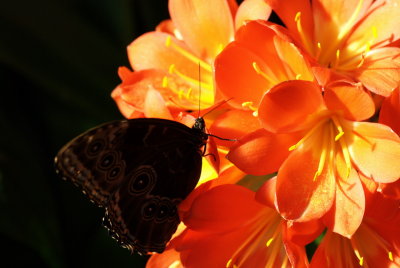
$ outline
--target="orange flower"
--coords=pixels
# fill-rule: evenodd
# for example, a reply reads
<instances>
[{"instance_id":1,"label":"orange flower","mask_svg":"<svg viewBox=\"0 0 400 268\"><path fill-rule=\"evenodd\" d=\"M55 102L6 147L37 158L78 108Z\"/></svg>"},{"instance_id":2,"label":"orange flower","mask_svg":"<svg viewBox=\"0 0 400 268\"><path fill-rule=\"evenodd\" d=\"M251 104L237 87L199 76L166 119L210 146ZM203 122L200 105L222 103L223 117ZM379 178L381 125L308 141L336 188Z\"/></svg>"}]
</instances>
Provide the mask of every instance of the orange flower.
<instances>
[{"instance_id":1,"label":"orange flower","mask_svg":"<svg viewBox=\"0 0 400 268\"><path fill-rule=\"evenodd\" d=\"M125 74L120 75L123 83L113 91L112 96L118 104L124 115L130 117L135 117L139 113L149 114L153 117L169 117L164 108L159 108L164 106L174 109L198 110L200 97L200 108L204 109L213 105L216 99L213 78L213 62L217 54L233 39L235 27L242 25L245 20L259 18L267 19L271 10L263 0L245 0L239 8L234 0L169 0L169 6L171 20L165 21L160 24L156 31L147 33L134 40L128 47L128 55L131 65L135 72L129 75ZM149 97L147 91L155 90L160 93L151 92ZM201 95L199 90L201 81ZM158 107L155 112L154 107Z\"/></svg>"},{"instance_id":2,"label":"orange flower","mask_svg":"<svg viewBox=\"0 0 400 268\"><path fill-rule=\"evenodd\" d=\"M400 218L399 201L395 201L383 198L380 194L376 194L375 199L364 220L355 234L349 239L329 231L326 234L314 255L312 259L310 267L347 267L351 268L354 267L400 267Z\"/></svg>"},{"instance_id":3,"label":"orange flower","mask_svg":"<svg viewBox=\"0 0 400 268\"><path fill-rule=\"evenodd\" d=\"M215 76L216 82L221 93L227 98L233 98L229 103L238 108L257 113L257 111L262 95L273 86L283 81L299 79L312 81L314 79L311 68L299 50L288 37L278 32L279 26L260 21L252 21L247 23L238 30L235 37L235 41L231 43L220 53L215 62Z\"/></svg>"},{"instance_id":4,"label":"orange flower","mask_svg":"<svg viewBox=\"0 0 400 268\"><path fill-rule=\"evenodd\" d=\"M338 0L334 1L328 0L315 0L311 1L305 0L266 0L283 21L292 35L296 38L298 42L321 66L329 68L333 71L360 82L371 91L379 95L388 96L398 85L400 81L400 48L392 47L395 41L399 40L400 34L400 7L400 1L396 0Z\"/></svg>"},{"instance_id":5,"label":"orange flower","mask_svg":"<svg viewBox=\"0 0 400 268\"><path fill-rule=\"evenodd\" d=\"M365 203L364 191L361 180L367 179L382 183L392 183L400 177L400 138L389 128L379 123L355 122L355 120L365 120L373 114L373 103L368 94L358 87L353 87L358 90L347 90L351 85L345 82L333 84L321 96L321 89L314 83L300 80L284 82L269 90L262 99L258 113L263 128L246 135L233 146L227 157L238 167L247 173L260 175L274 172L279 169L276 186L277 204L279 210L284 219L302 222L324 217L326 225L339 234L349 237L357 230L363 218Z\"/></svg>"},{"instance_id":6,"label":"orange flower","mask_svg":"<svg viewBox=\"0 0 400 268\"><path fill-rule=\"evenodd\" d=\"M304 248L285 239L283 232L287 228L286 223L275 210L256 202L254 192L237 185L221 185L198 194L194 200L189 211L183 214L183 220L188 228L171 242L173 248L163 258L168 259L168 263L175 263L187 267L293 267L307 267L308 263ZM176 251L180 253L180 262L169 259ZM290 262L286 253L285 246L292 253Z\"/></svg>"}]
</instances>

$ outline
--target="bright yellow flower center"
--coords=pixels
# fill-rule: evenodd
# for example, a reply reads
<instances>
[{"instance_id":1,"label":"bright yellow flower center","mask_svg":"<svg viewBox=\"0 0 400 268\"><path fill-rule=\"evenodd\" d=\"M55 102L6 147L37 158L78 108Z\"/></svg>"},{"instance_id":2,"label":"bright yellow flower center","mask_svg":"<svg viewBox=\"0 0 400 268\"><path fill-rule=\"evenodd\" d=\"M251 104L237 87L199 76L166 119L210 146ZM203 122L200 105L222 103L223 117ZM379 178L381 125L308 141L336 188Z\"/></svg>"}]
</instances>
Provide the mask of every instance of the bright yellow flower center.
<instances>
[{"instance_id":1,"label":"bright yellow flower center","mask_svg":"<svg viewBox=\"0 0 400 268\"><path fill-rule=\"evenodd\" d=\"M364 36L358 40L354 40L350 43L347 42L353 31L353 28L359 18L360 13L362 10L364 0L360 0L351 16L346 22L341 24L336 22L334 17L332 17L325 27L315 27L316 32L312 34L305 31L302 25L301 12L297 13L294 19L296 23L298 33L305 48L321 65L341 71L350 71L358 68L362 66L366 56L374 44L377 37L377 28L373 25L370 32L366 32ZM332 31L333 35L326 35L321 31Z\"/></svg>"},{"instance_id":2,"label":"bright yellow flower center","mask_svg":"<svg viewBox=\"0 0 400 268\"><path fill-rule=\"evenodd\" d=\"M344 159L346 166L346 172L345 179L347 179L350 173L352 165L349 150L346 141L342 138L345 134L344 128L339 116L332 114L328 111L324 111L320 119L317 124L308 130L301 140L289 148L289 151L295 150L301 146L311 146L313 150L319 157L318 167L314 175L313 181L315 181L322 173L326 165L330 168L334 167L336 153L341 153Z\"/></svg>"},{"instance_id":3,"label":"bright yellow flower center","mask_svg":"<svg viewBox=\"0 0 400 268\"><path fill-rule=\"evenodd\" d=\"M176 83L177 81L167 76L163 77L162 85L164 88L168 88L177 95L179 100L189 102L189 105L195 106L200 104L200 109L210 107L214 102L214 89L212 75L212 66L208 63L173 42L170 35L168 36L165 43L166 47L173 49L191 62L198 66L198 77L192 77L183 71L178 69L175 64L171 64L168 71L170 75L178 77L184 81L184 85ZM185 106L185 103L180 102L179 104Z\"/></svg>"}]
</instances>

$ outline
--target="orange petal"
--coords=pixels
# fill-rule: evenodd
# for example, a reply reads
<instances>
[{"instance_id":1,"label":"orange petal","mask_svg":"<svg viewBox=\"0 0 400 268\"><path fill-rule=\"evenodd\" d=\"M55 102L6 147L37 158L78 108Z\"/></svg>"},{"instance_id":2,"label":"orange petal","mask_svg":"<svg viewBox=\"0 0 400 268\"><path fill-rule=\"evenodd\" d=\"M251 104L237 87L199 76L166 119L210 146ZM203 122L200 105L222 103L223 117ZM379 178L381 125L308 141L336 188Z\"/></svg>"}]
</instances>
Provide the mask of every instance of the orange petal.
<instances>
[{"instance_id":1,"label":"orange petal","mask_svg":"<svg viewBox=\"0 0 400 268\"><path fill-rule=\"evenodd\" d=\"M180 254L174 249L170 249L165 251L161 254L155 254L151 256L146 264L146 268L155 268L166 267L183 268L182 264L180 262Z\"/></svg>"},{"instance_id":2,"label":"orange petal","mask_svg":"<svg viewBox=\"0 0 400 268\"><path fill-rule=\"evenodd\" d=\"M140 112L137 108L123 100L121 96L123 91L121 87L122 86L118 86L112 91L111 96L117 104L118 108L124 117L129 119L133 118L144 117L143 112Z\"/></svg>"},{"instance_id":3,"label":"orange petal","mask_svg":"<svg viewBox=\"0 0 400 268\"><path fill-rule=\"evenodd\" d=\"M374 1L373 5L368 9L368 14L356 28L347 41L347 46L350 47L353 42L357 44L370 44L372 47L376 45L382 47L387 45L400 38L400 29L398 26L398 19L400 16L399 2L396 0L390 0L388 1ZM352 13L352 10L348 11Z\"/></svg>"},{"instance_id":4,"label":"orange petal","mask_svg":"<svg viewBox=\"0 0 400 268\"><path fill-rule=\"evenodd\" d=\"M400 48L390 47L386 47L384 48L374 49L367 53L364 62L361 67L357 68L354 72L355 77L369 90L375 93L386 97L390 95L393 90L399 85L400 79ZM396 9L400 10L400 8Z\"/></svg>"},{"instance_id":5,"label":"orange petal","mask_svg":"<svg viewBox=\"0 0 400 268\"><path fill-rule=\"evenodd\" d=\"M329 85L329 87L325 88L324 97L325 102L328 108L333 111L342 111L345 118L350 120L359 121L365 120L371 117L375 112L375 106L372 97L363 89L362 85L358 83L358 84L346 82L337 82Z\"/></svg>"},{"instance_id":6,"label":"orange petal","mask_svg":"<svg viewBox=\"0 0 400 268\"><path fill-rule=\"evenodd\" d=\"M180 71L183 74L190 77L198 77L198 62L194 62L190 60L177 50L167 45L167 38L171 38L171 42L190 53L193 54L185 43L168 34L161 32L150 32L140 36L136 39L127 47L129 60L131 65L134 70L153 69L160 69L166 71L168 71L171 65L174 64L176 69Z\"/></svg>"},{"instance_id":7,"label":"orange petal","mask_svg":"<svg viewBox=\"0 0 400 268\"><path fill-rule=\"evenodd\" d=\"M260 125L258 119L252 115L252 113L248 111L236 110L229 110L216 118L213 123L210 129L210 133L217 136L222 137L226 139L238 139L246 134L254 131L260 128ZM216 139L216 143L221 146L231 147L234 144L230 141L227 141Z\"/></svg>"},{"instance_id":8,"label":"orange petal","mask_svg":"<svg viewBox=\"0 0 400 268\"><path fill-rule=\"evenodd\" d=\"M263 96L258 113L261 124L267 130L273 132L292 132L302 129L308 122L309 116L325 108L320 88L315 83L299 80L296 81L289 81L283 82L274 87Z\"/></svg>"},{"instance_id":9,"label":"orange petal","mask_svg":"<svg viewBox=\"0 0 400 268\"><path fill-rule=\"evenodd\" d=\"M400 115L400 92L399 88L396 88L389 97L388 97L383 101L380 112L379 117L379 123L381 123L390 126L399 136L400 134L400 119L399 121Z\"/></svg>"},{"instance_id":10,"label":"orange petal","mask_svg":"<svg viewBox=\"0 0 400 268\"><path fill-rule=\"evenodd\" d=\"M320 218L330 209L334 201L335 187L335 180L332 168L326 163L320 175L314 179L319 163L319 152L315 152L310 148L300 147L292 152L286 161L282 165L278 172L276 187L277 203L278 209L280 213L285 219L299 221L303 222Z\"/></svg>"},{"instance_id":11,"label":"orange petal","mask_svg":"<svg viewBox=\"0 0 400 268\"><path fill-rule=\"evenodd\" d=\"M264 206L255 202L254 197L255 193L241 186L230 184L215 187L199 195L192 204L190 211L183 219L183 220L187 227L193 230L198 231L211 233L226 232L230 231L242 226L244 224L261 210L265 208Z\"/></svg>"},{"instance_id":12,"label":"orange petal","mask_svg":"<svg viewBox=\"0 0 400 268\"><path fill-rule=\"evenodd\" d=\"M313 241L324 231L325 227L321 220L317 219L319 220L315 220L304 222L290 222L292 223L287 222L285 233L285 237L286 239L299 245L305 246Z\"/></svg>"},{"instance_id":13,"label":"orange petal","mask_svg":"<svg viewBox=\"0 0 400 268\"><path fill-rule=\"evenodd\" d=\"M282 163L290 153L288 148L297 142L299 139L297 135L281 134L275 134L268 132L263 129L259 129L245 136L233 145L228 153L227 158L245 173L255 175L266 175L277 171Z\"/></svg>"},{"instance_id":14,"label":"orange petal","mask_svg":"<svg viewBox=\"0 0 400 268\"><path fill-rule=\"evenodd\" d=\"M296 14L300 12L301 16L301 21L302 31L308 38L312 38L314 33L313 28L313 18L311 6L310 1L306 0L266 0L266 1L278 15L283 22L286 26L293 34L298 40L301 40L298 30L297 25L295 20Z\"/></svg>"},{"instance_id":15,"label":"orange petal","mask_svg":"<svg viewBox=\"0 0 400 268\"><path fill-rule=\"evenodd\" d=\"M358 122L352 123L352 131L353 135L345 135L351 156L352 160L359 170L367 176L377 182L388 183L393 182L400 178L400 167L399 163L400 155L400 138L388 127L384 125L376 123Z\"/></svg>"},{"instance_id":16,"label":"orange petal","mask_svg":"<svg viewBox=\"0 0 400 268\"><path fill-rule=\"evenodd\" d=\"M346 177L347 168L342 155L337 153L336 158L336 195L334 203L331 209L324 217L324 222L330 230L334 232L349 238L356 232L362 221L365 209L365 197L363 188L358 174L355 169L351 169L349 176Z\"/></svg>"},{"instance_id":17,"label":"orange petal","mask_svg":"<svg viewBox=\"0 0 400 268\"><path fill-rule=\"evenodd\" d=\"M260 19L261 20L268 20L269 17L272 11L270 6L263 0L246 0L241 3L237 11L235 18L235 25L236 29L237 29L244 25L247 21L256 20Z\"/></svg>"},{"instance_id":18,"label":"orange petal","mask_svg":"<svg viewBox=\"0 0 400 268\"><path fill-rule=\"evenodd\" d=\"M242 103L247 102L251 102L257 107L262 95L271 85L271 84L255 71L252 64L257 61L260 66L263 61L255 54L251 51L241 46L238 42L233 42L223 50L215 60L215 78L218 89L226 98L232 98L229 103L238 108L242 108Z\"/></svg>"},{"instance_id":19,"label":"orange petal","mask_svg":"<svg viewBox=\"0 0 400 268\"><path fill-rule=\"evenodd\" d=\"M156 26L156 31L163 32L171 35L176 37L176 38L180 39L178 35L179 35L175 26L172 20L168 19L166 20L164 20Z\"/></svg>"},{"instance_id":20,"label":"orange petal","mask_svg":"<svg viewBox=\"0 0 400 268\"><path fill-rule=\"evenodd\" d=\"M169 9L171 17L174 23L185 41L188 45L196 54L202 58L210 61L214 59L221 49L226 46L229 42L233 40L234 30L233 19L230 8L226 0L169 0Z\"/></svg>"},{"instance_id":21,"label":"orange petal","mask_svg":"<svg viewBox=\"0 0 400 268\"><path fill-rule=\"evenodd\" d=\"M400 200L400 180L395 181L397 182L386 184L380 184L379 187L379 191L385 196L392 199L399 200Z\"/></svg>"},{"instance_id":22,"label":"orange petal","mask_svg":"<svg viewBox=\"0 0 400 268\"><path fill-rule=\"evenodd\" d=\"M157 90L149 88L147 91L144 104L144 113L145 117L150 118L162 118L171 120L173 119L171 114L165 104L165 102L161 94Z\"/></svg>"},{"instance_id":23,"label":"orange petal","mask_svg":"<svg viewBox=\"0 0 400 268\"><path fill-rule=\"evenodd\" d=\"M265 205L274 209L277 207L275 207L276 199L276 176L268 180L260 187L256 193L256 197L255 197L257 201Z\"/></svg>"}]
</instances>

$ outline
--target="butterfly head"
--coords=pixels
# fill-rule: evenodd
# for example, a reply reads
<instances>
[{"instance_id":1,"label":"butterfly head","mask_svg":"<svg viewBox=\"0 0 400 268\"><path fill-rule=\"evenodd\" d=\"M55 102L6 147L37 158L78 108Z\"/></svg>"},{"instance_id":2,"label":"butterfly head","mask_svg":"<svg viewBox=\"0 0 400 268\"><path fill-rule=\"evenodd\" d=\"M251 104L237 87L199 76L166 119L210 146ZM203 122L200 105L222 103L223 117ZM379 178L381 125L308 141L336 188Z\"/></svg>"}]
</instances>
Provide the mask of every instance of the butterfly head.
<instances>
[{"instance_id":1,"label":"butterfly head","mask_svg":"<svg viewBox=\"0 0 400 268\"><path fill-rule=\"evenodd\" d=\"M201 117L199 117L195 119L195 122L193 126L192 125L192 129L195 129L200 131L204 133L205 133L205 122L203 118Z\"/></svg>"}]
</instances>

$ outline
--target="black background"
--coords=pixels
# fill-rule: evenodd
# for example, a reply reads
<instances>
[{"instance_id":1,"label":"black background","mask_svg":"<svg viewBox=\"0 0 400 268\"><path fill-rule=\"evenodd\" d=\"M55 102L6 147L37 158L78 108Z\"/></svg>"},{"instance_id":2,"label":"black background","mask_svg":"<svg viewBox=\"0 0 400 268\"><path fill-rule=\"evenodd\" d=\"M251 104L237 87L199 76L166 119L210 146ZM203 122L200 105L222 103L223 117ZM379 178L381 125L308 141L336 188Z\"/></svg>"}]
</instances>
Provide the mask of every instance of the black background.
<instances>
[{"instance_id":1,"label":"black background","mask_svg":"<svg viewBox=\"0 0 400 268\"><path fill-rule=\"evenodd\" d=\"M116 73L119 66L129 66L125 47L142 33L153 30L160 21L169 17L166 0L10 0L0 3L0 205L0 267L143 267L147 259L138 255L130 255L129 251L118 246L101 225L102 210L96 207L71 184L63 181L54 174L53 159L60 147L80 133L103 122L122 118L110 96L112 90L120 81Z\"/></svg>"}]
</instances>

